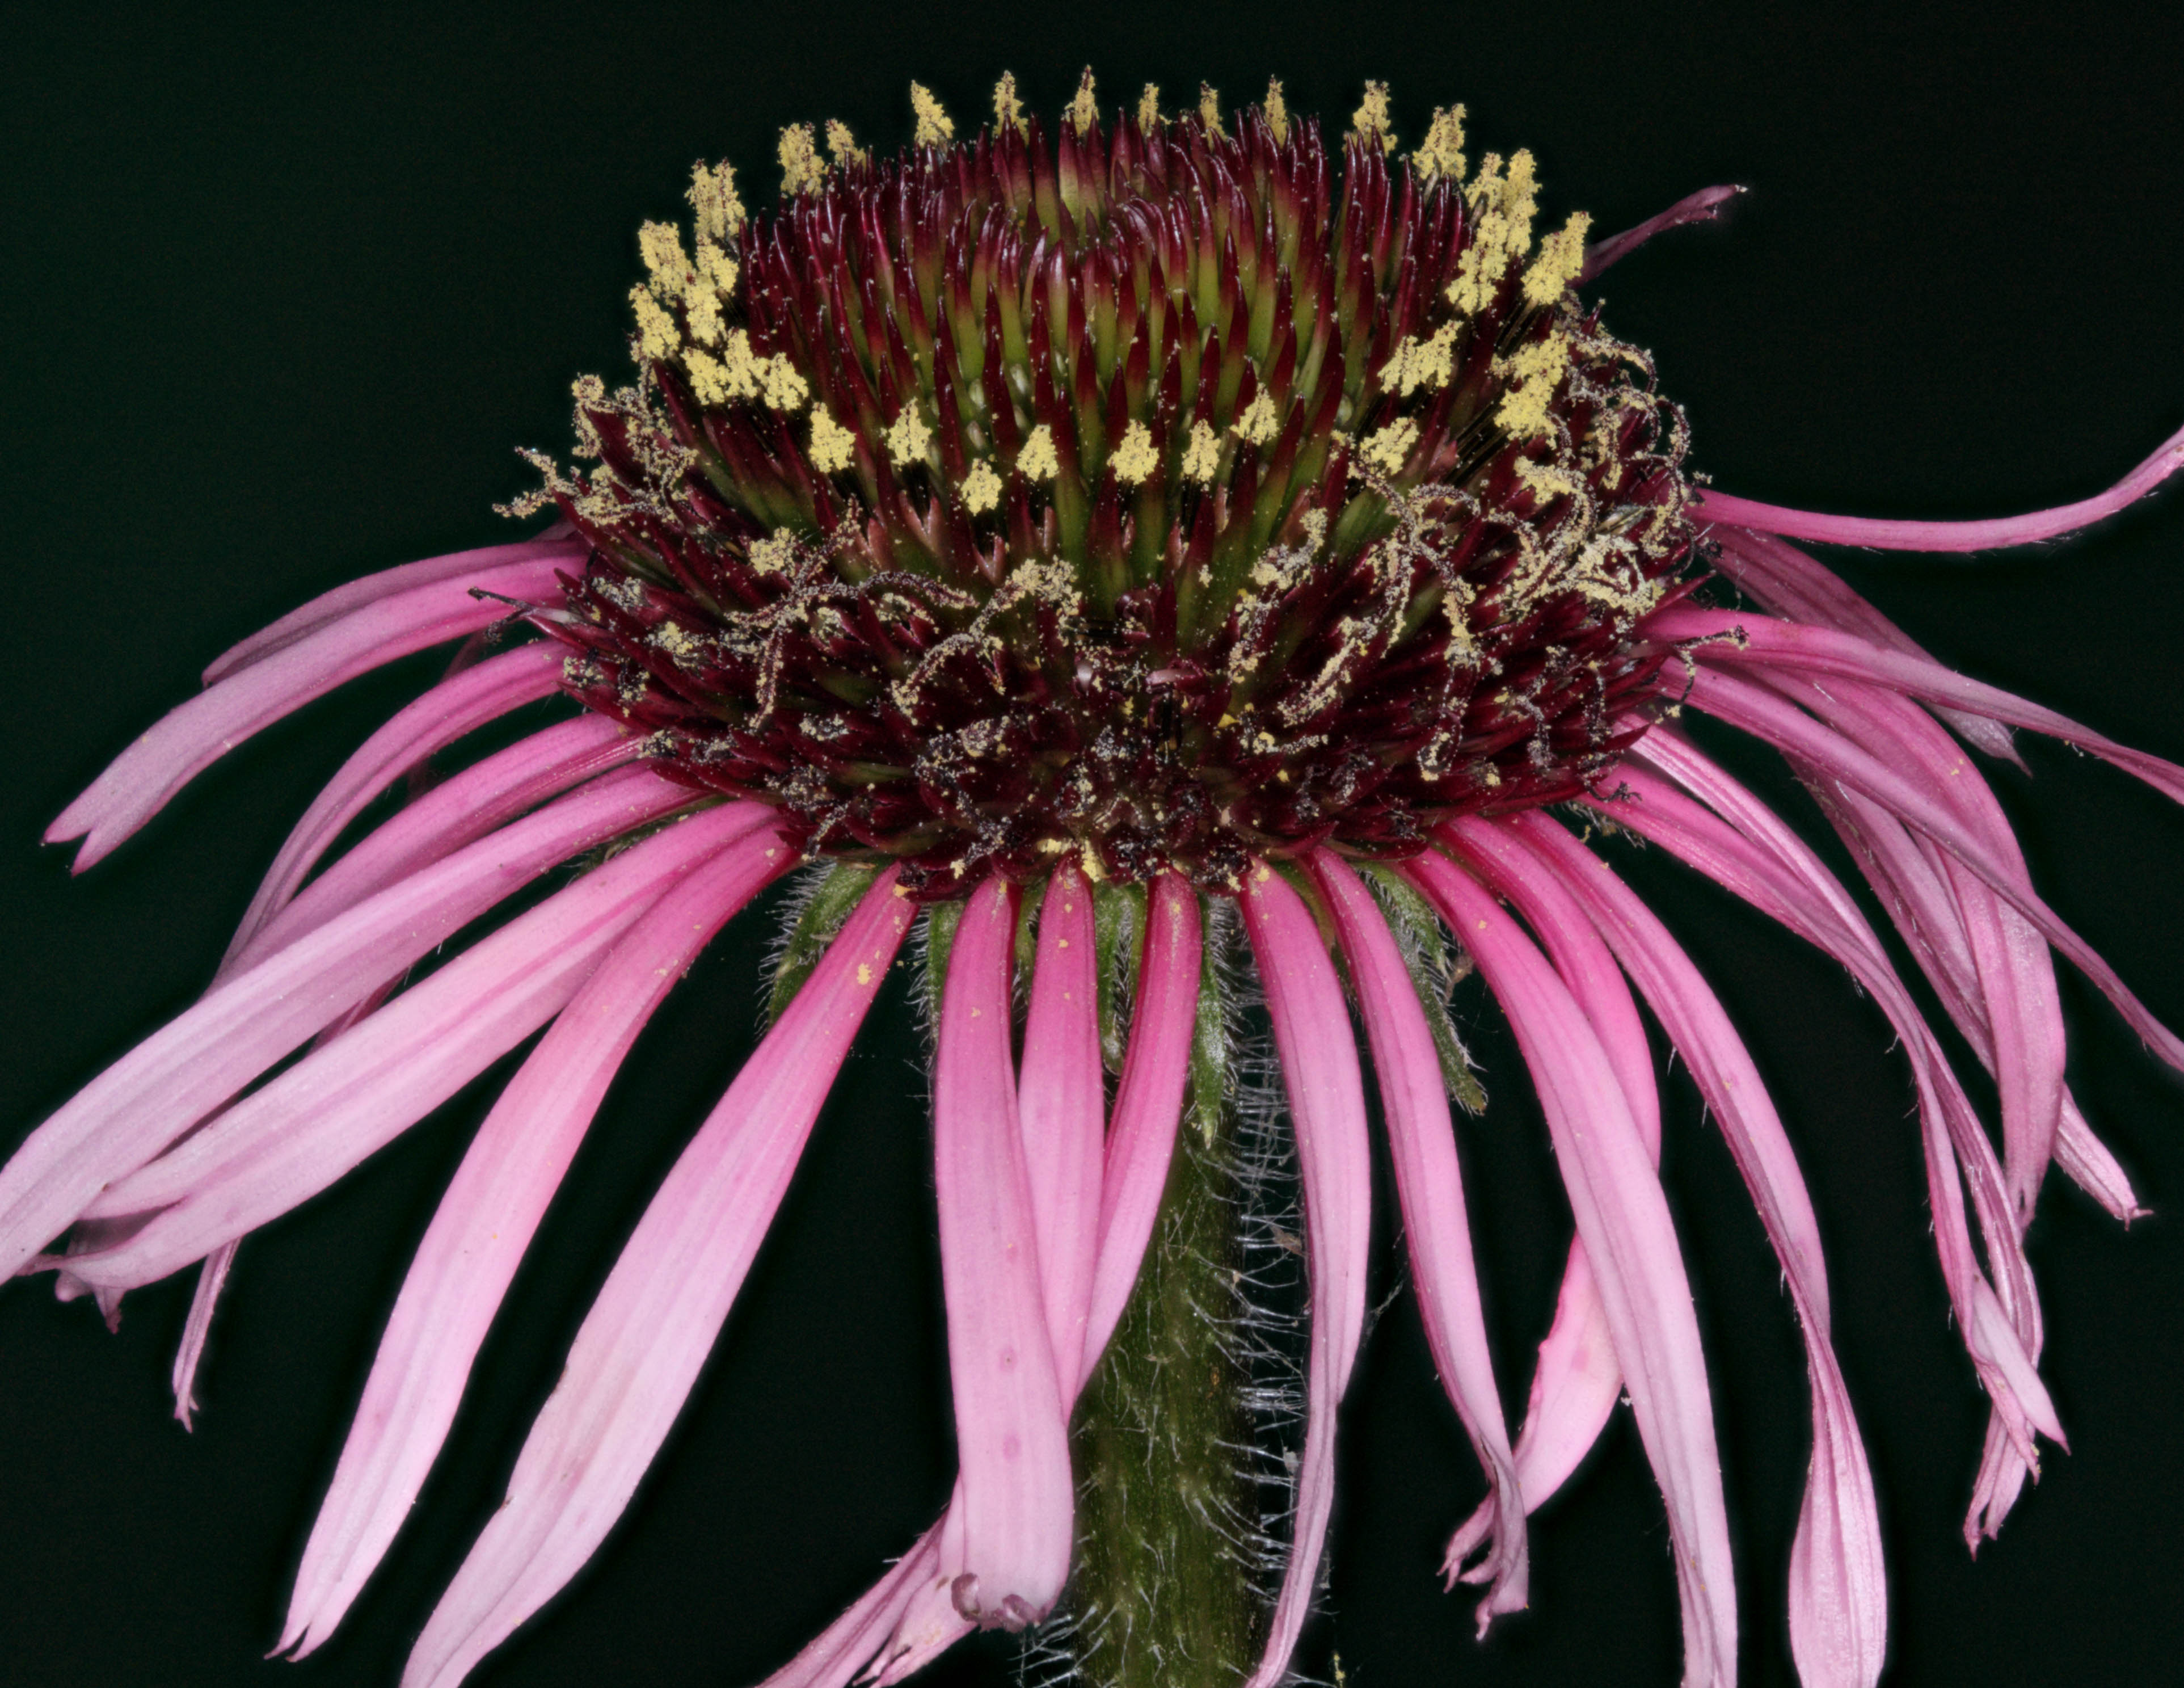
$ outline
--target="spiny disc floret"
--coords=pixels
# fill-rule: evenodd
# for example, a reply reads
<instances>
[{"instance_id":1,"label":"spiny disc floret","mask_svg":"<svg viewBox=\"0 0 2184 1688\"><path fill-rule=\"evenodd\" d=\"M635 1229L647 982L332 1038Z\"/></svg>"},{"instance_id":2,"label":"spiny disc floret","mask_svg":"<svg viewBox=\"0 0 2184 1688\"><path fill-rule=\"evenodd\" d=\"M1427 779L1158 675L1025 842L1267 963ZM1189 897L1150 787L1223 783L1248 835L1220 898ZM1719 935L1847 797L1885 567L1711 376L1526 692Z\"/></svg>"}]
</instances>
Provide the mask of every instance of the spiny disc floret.
<instances>
[{"instance_id":1,"label":"spiny disc floret","mask_svg":"<svg viewBox=\"0 0 2184 1688\"><path fill-rule=\"evenodd\" d=\"M781 805L813 854L898 859L920 895L950 896L991 870L1028 878L1066 854L1131 880L1173 866L1207 885L1233 884L1250 857L1327 844L1366 856L1409 854L1446 813L1540 805L1578 794L1639 730L1620 710L1658 666L1631 638L1689 556L1680 415L1654 394L1646 359L1607 337L1568 291L1583 259L1582 218L1535 244L1532 159L1489 156L1465 181L1459 109L1438 114L1423 147L1396 153L1383 89L1370 90L1334 167L1318 131L1270 98L1223 125L1210 94L1194 114L1163 119L1155 97L1103 125L1088 78L1051 136L1003 84L994 124L966 143L922 88L917 145L878 162L838 124L783 136L784 198L771 217L747 218L725 165L696 173L694 245L667 225L646 226L632 387L577 383L582 479L549 471L550 496L595 547L553 629L573 645L567 688L585 704L644 731L664 767L696 785Z\"/></svg>"}]
</instances>

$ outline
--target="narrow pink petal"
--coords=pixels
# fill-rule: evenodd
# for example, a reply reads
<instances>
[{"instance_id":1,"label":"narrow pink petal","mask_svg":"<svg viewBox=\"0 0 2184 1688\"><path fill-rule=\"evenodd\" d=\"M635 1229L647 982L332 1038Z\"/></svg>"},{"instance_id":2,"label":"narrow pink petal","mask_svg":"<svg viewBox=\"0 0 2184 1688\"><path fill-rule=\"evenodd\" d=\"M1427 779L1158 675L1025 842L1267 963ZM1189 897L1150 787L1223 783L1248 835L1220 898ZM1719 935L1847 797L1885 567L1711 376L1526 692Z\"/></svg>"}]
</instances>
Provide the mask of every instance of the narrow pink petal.
<instances>
[{"instance_id":1,"label":"narrow pink petal","mask_svg":"<svg viewBox=\"0 0 2184 1688\"><path fill-rule=\"evenodd\" d=\"M596 782L360 905L259 967L215 989L101 1074L28 1138L0 1173L0 1276L9 1275L75 1219L104 1184L137 1168L362 997L554 864L689 804L692 794L644 769L630 769Z\"/></svg>"},{"instance_id":2,"label":"narrow pink petal","mask_svg":"<svg viewBox=\"0 0 2184 1688\"><path fill-rule=\"evenodd\" d=\"M1955 522L1920 521L1837 516L1790 510L1707 490L1697 501L1695 513L1700 520L1724 522L1807 541L1897 550L1960 552L2015 546L2061 538L2114 515L2153 491L2184 464L2184 430L2180 430L2121 481L2102 493L2068 505L2015 517Z\"/></svg>"},{"instance_id":3,"label":"narrow pink petal","mask_svg":"<svg viewBox=\"0 0 2184 1688\"><path fill-rule=\"evenodd\" d=\"M1047 1615L1067 1574L1072 1544L1073 1498L1064 1407L1047 1333L1033 1203L1018 1120L1011 1050L1011 960L1017 899L1014 888L994 877L972 893L956 932L944 993L934 1071L935 1170L963 1521L962 1562L942 1567L955 1579L950 1591L961 1614L983 1625L1020 1630Z\"/></svg>"},{"instance_id":4,"label":"narrow pink petal","mask_svg":"<svg viewBox=\"0 0 2184 1688\"><path fill-rule=\"evenodd\" d=\"M74 866L79 872L98 861L144 823L204 767L266 726L354 677L410 653L468 634L509 616L507 599L545 601L556 597L566 553L415 588L378 600L268 653L173 710L121 754L53 823L44 836L49 844L84 838Z\"/></svg>"},{"instance_id":5,"label":"narrow pink petal","mask_svg":"<svg viewBox=\"0 0 2184 1688\"><path fill-rule=\"evenodd\" d=\"M1934 661L1930 654L1817 560L1777 536L1723 525L1711 532L1719 548L1715 568L1774 614L1791 621L1836 629L1927 662ZM1934 704L1934 712L1975 749L2023 766L2007 727L1985 716Z\"/></svg>"},{"instance_id":6,"label":"narrow pink petal","mask_svg":"<svg viewBox=\"0 0 2184 1688\"><path fill-rule=\"evenodd\" d=\"M601 716L587 715L543 728L448 780L398 811L347 852L238 945L222 963L223 977L248 970L348 910L482 838L516 816L593 777L638 758L644 742Z\"/></svg>"},{"instance_id":7,"label":"narrow pink petal","mask_svg":"<svg viewBox=\"0 0 2184 1688\"><path fill-rule=\"evenodd\" d=\"M404 1688L451 1688L577 1572L612 1528L672 1425L716 1338L786 1189L821 1106L915 913L888 872L875 884L668 1175L620 1256L574 1342L562 1378L533 1426L512 1474L507 1499L490 1520L427 1624L404 1673Z\"/></svg>"},{"instance_id":8,"label":"narrow pink petal","mask_svg":"<svg viewBox=\"0 0 2184 1688\"><path fill-rule=\"evenodd\" d=\"M1496 864L1497 881L1513 892L1535 929L1580 919L1596 926L1647 999L1694 1078L1743 1178L1781 1265L1805 1341L1812 1400L1814 1453L1791 1562L1791 1643L1807 1688L1873 1688L1886 1652L1886 1591L1876 1503L1865 1453L1830 1340L1829 1297L1818 1223L1792 1149L1756 1067L1713 993L1660 922L1600 860L1536 811L1496 825L1467 818L1453 825L1472 858ZM1518 852L1526 852L1553 877L1524 873Z\"/></svg>"},{"instance_id":9,"label":"narrow pink petal","mask_svg":"<svg viewBox=\"0 0 2184 1688\"><path fill-rule=\"evenodd\" d=\"M278 1651L306 1656L332 1633L394 1538L437 1457L480 1347L516 1269L611 1082L645 1023L706 944L791 857L775 833L753 833L694 867L617 941L504 1092L472 1141L417 1251L385 1331L335 1474L303 1556Z\"/></svg>"},{"instance_id":10,"label":"narrow pink petal","mask_svg":"<svg viewBox=\"0 0 2184 1688\"><path fill-rule=\"evenodd\" d=\"M723 849L736 858L747 894L793 863L794 853L770 825L754 828L735 805L692 816L631 849L460 955L357 1027L222 1113L162 1157L111 1184L86 1210L93 1218L157 1211L157 1216L128 1240L70 1266L88 1282L129 1288L154 1280L315 1195L429 1111L562 1009L611 946L655 901Z\"/></svg>"},{"instance_id":11,"label":"narrow pink petal","mask_svg":"<svg viewBox=\"0 0 2184 1688\"><path fill-rule=\"evenodd\" d=\"M1482 1636L1495 1615L1524 1608L1529 1585L1524 1494L1515 1468L1494 1375L1443 1072L1416 990L1385 921L1352 870L1323 850L1312 862L1334 921L1372 1050L1420 1308L1436 1368L1488 1478L1496 1520L1490 1552L1473 1579L1489 1582L1490 1590L1477 1611Z\"/></svg>"},{"instance_id":12,"label":"narrow pink petal","mask_svg":"<svg viewBox=\"0 0 2184 1688\"><path fill-rule=\"evenodd\" d=\"M217 1302L233 1262L239 1239L213 1251L204 1260L187 1314L184 1331L170 1376L175 1416L187 1431L192 1429L192 1415L199 1407L194 1394L194 1381L203 1357Z\"/></svg>"},{"instance_id":13,"label":"narrow pink petal","mask_svg":"<svg viewBox=\"0 0 2184 1688\"><path fill-rule=\"evenodd\" d=\"M283 844L231 940L226 961L232 958L291 899L323 854L380 791L412 766L490 721L556 689L566 653L562 647L543 641L522 646L471 666L431 689L398 713L359 749L316 798Z\"/></svg>"},{"instance_id":14,"label":"narrow pink petal","mask_svg":"<svg viewBox=\"0 0 2184 1688\"><path fill-rule=\"evenodd\" d=\"M1156 881L1149 898L1148 928L1128 1052L1116 1095L1103 1177L1099 1246L1078 1388L1089 1378L1123 1315L1155 1226L1169 1169L1187 1082L1203 957L1198 895L1181 876L1167 872Z\"/></svg>"},{"instance_id":15,"label":"narrow pink petal","mask_svg":"<svg viewBox=\"0 0 2184 1688\"><path fill-rule=\"evenodd\" d=\"M230 649L205 670L202 681L207 687L318 630L387 597L453 579L482 577L510 565L535 561L554 561L574 571L582 567L588 549L586 543L571 537L566 523L556 523L551 530L532 539L426 559L352 580L298 608Z\"/></svg>"},{"instance_id":16,"label":"narrow pink petal","mask_svg":"<svg viewBox=\"0 0 2184 1688\"><path fill-rule=\"evenodd\" d=\"M1428 854L1407 864L1408 873L1464 942L1508 1017L1540 1097L1563 1176L1602 1294L1638 1426L1666 1502L1684 1617L1686 1683L1692 1688L1734 1681L1737 1647L1734 1577L1704 1359L1687 1281L1666 1201L1618 1082L1585 1014L1552 969L1490 896L1446 859Z\"/></svg>"},{"instance_id":17,"label":"narrow pink petal","mask_svg":"<svg viewBox=\"0 0 2184 1688\"><path fill-rule=\"evenodd\" d=\"M937 1524L862 1596L788 1664L767 1678L760 1688L844 1688L884 1644L914 1593L938 1575L942 1524Z\"/></svg>"},{"instance_id":18,"label":"narrow pink petal","mask_svg":"<svg viewBox=\"0 0 2184 1688\"><path fill-rule=\"evenodd\" d=\"M1678 226L1719 219L1723 207L1749 190L1741 186L1727 185L1707 187L1685 197L1665 210L1633 227L1587 246L1578 285L1588 284L1607 269L1662 232Z\"/></svg>"},{"instance_id":19,"label":"narrow pink petal","mask_svg":"<svg viewBox=\"0 0 2184 1688\"><path fill-rule=\"evenodd\" d=\"M1288 1099L1303 1192L1311 1317L1305 1442L1298 1468L1291 1548L1262 1657L1247 1688L1271 1688L1284 1679L1315 1594L1334 1497L1335 1413L1353 1368L1363 1325L1370 1221L1370 1166L1362 1084L1354 1038L1341 988L1312 915L1295 890L1263 862L1248 870L1240 900L1269 1014Z\"/></svg>"},{"instance_id":20,"label":"narrow pink petal","mask_svg":"<svg viewBox=\"0 0 2184 1688\"><path fill-rule=\"evenodd\" d=\"M1091 887L1074 864L1064 864L1051 874L1043 902L1018 1088L1018 1110L1047 1326L1061 1398L1073 1401L1080 1376L1099 1235L1106 1102L1099 1035L1096 958Z\"/></svg>"},{"instance_id":21,"label":"narrow pink petal","mask_svg":"<svg viewBox=\"0 0 2184 1688\"><path fill-rule=\"evenodd\" d=\"M2126 1223L2150 1212L2140 1204L2128 1176L2103 1143L2094 1134L2072 1096L2066 1089L2060 1128L2056 1142L2056 1163L2115 1218Z\"/></svg>"}]
</instances>

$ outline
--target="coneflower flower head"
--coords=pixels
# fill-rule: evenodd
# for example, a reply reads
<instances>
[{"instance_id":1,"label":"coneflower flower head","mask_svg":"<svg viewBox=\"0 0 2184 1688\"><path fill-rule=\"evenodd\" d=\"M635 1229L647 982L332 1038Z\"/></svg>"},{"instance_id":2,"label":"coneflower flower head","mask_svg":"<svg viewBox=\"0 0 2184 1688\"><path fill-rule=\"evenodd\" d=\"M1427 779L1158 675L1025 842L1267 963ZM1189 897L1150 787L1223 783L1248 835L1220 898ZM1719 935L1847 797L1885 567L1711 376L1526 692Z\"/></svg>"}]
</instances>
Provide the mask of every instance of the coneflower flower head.
<instances>
[{"instance_id":1,"label":"coneflower flower head","mask_svg":"<svg viewBox=\"0 0 2184 1688\"><path fill-rule=\"evenodd\" d=\"M913 84L914 143L893 159L835 123L784 131L772 214L753 215L726 165L699 166L686 226L640 232L636 381L576 384L579 458L515 506L565 518L531 540L400 567L329 593L221 656L52 827L82 868L249 733L374 666L462 640L448 677L368 739L304 813L199 1002L117 1061L0 1167L0 1273L47 1270L114 1316L125 1291L203 1261L174 1389L187 1423L212 1310L237 1247L542 1033L474 1139L421 1243L304 1554L280 1646L300 1656L340 1623L415 1504L463 1399L471 1365L609 1085L641 1030L696 953L770 883L814 863L792 906L765 1039L664 1180L600 1292L515 1464L505 1500L425 1627L404 1688L453 1688L598 1548L668 1435L738 1293L865 1013L921 921L933 1046L933 1168L959 1476L944 1515L769 1688L895 1682L977 1627L1022 1630L1064 1615L1078 1664L1103 1686L1198 1680L1274 1688L1288 1670L1321 1579L1338 1409L1367 1323L1371 1125L1352 1012L1362 1029L1429 1345L1489 1492L1452 1536L1443 1574L1484 1585L1481 1626L1528 1601L1527 1521L1627 1401L1658 1480L1682 1603L1687 1680L1734 1680L1736 1589L1706 1362L1676 1228L1658 1175L1663 1120L1641 1000L1689 1071L1763 1223L1803 1339L1813 1449L1790 1558L1790 1634L1808 1688L1866 1688L1886 1653L1879 1507L1833 1338L1819 1220L1798 1159L1727 1012L1661 923L1589 840L1643 837L1842 964L1889 1017L1911 1068L1941 1275L1973 1372L1992 1403L1966 1528L1976 1546L2062 1427L2037 1370L2044 1332L2022 1240L2052 1162L2115 1215L2138 1199L2064 1084L2064 1034L2051 951L2080 967L2149 1045L2183 1068L2184 1050L2036 890L1993 791L1965 753L2011 757L2024 727L2091 751L2183 799L2184 771L1946 669L1791 540L1964 551L2054 538L2108 515L2184 463L2184 433L2097 497L2033 515L1967 524L1875 521L1786 510L1698 487L1647 358L1611 337L1574 289L1662 229L1713 214L1734 190L1712 187L1607 241L1540 227L1531 157L1467 163L1460 108L1440 109L1407 153L1370 84L1336 153L1278 86L1225 117L1212 89L1173 117L1149 87L1132 112L1103 115L1089 73L1052 130L997 88L992 123L967 136ZM1575 1233L1513 1440L1484 1317L1450 1104L1483 1105L1447 1007L1472 972L1500 1003L1540 1099ZM1257 1123L1302 1210L1276 1232L1307 1279L1301 1400L1260 1386L1231 1340L1246 1279L1239 1017L1264 1025L1287 1123ZM1884 906L1999 1102L1999 1152L1864 907L1792 827L1717 764L1685 730L1708 715L1782 751ZM557 694L582 705L412 797L337 853L336 845L405 774L512 711ZM1255 1398L1302 1407L1273 1429L1277 1498L1238 1468ZM410 975L524 886L576 866L532 906Z\"/></svg>"}]
</instances>

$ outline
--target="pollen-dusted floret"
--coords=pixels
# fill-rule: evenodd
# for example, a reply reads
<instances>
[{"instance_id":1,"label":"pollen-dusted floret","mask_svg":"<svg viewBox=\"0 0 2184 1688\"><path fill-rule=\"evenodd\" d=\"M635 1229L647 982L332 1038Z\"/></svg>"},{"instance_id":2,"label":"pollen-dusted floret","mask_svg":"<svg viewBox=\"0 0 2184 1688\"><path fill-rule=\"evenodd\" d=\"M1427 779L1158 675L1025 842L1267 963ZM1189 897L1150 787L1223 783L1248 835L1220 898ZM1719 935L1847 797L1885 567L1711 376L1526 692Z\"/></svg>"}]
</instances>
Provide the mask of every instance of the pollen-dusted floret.
<instances>
[{"instance_id":1,"label":"pollen-dusted floret","mask_svg":"<svg viewBox=\"0 0 2184 1688\"><path fill-rule=\"evenodd\" d=\"M840 124L783 131L783 197L772 214L749 219L724 166L693 177L694 228L641 231L635 387L578 387L578 437L597 467L546 487L596 549L560 635L583 649L569 689L642 732L660 766L679 780L777 805L809 853L896 861L916 895L952 898L988 870L1034 876L1061 850L1126 882L1175 866L1205 885L1233 886L1247 861L1332 842L1353 855L1403 856L1446 815L1580 795L1644 724L1628 712L1663 659L1631 632L1689 559L1680 420L1652 392L1650 370L1571 297L1587 227L1579 217L1533 248L1538 188L1531 156L1490 157L1465 181L1460 108L1439 109L1416 153L1396 149L1386 87L1369 86L1337 156L1280 98L1223 117L1210 86L1194 111L1164 119L1150 86L1134 116L1100 117L1089 72L1052 129L1026 112L1005 75L989 130L963 143L928 91L912 88L913 145L891 158L857 147Z\"/></svg>"}]
</instances>

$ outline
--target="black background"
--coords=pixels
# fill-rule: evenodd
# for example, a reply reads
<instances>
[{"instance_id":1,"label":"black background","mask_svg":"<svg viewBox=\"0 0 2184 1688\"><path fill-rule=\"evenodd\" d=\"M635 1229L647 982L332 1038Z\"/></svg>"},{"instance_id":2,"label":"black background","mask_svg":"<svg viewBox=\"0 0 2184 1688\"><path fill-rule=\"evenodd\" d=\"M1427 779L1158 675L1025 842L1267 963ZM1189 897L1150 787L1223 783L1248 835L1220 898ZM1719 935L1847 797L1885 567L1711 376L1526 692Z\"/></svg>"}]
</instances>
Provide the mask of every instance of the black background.
<instances>
[{"instance_id":1,"label":"black background","mask_svg":"<svg viewBox=\"0 0 2184 1688\"><path fill-rule=\"evenodd\" d=\"M727 156L770 196L773 136L784 122L837 114L889 147L906 138L914 75L975 125L1004 67L1052 111L1089 58L1110 106L1154 79L1186 103L1201 75L1234 103L1284 76L1291 105L1340 127L1368 75L1392 79L1399 131L1413 142L1437 102L1471 107L1472 150L1535 150L1552 216L1579 205L1611 231L1688 191L1740 180L1755 190L1728 228L1678 234L1627 262L1602 287L1612 327L1658 354L1664 385L1690 409L1695 465L1759 499L1879 515L2003 514L2085 496L2184 421L2184 118L2164 9L1888 8L1824 19L1740 5L1649 7L1613 16L1537 7L774 8L529 6L497 13L7 19L0 131L0 1142L24 1131L202 986L250 889L296 812L431 666L412 663L268 733L201 781L112 861L73 883L44 823L220 649L309 595L372 568L510 535L488 508L529 481L510 448L566 443L566 382L624 368L635 225L681 211L692 159ZM44 1279L0 1295L0 1680L47 1684L386 1684L481 1521L577 1320L647 1192L747 1047L762 940L756 922L720 942L642 1045L520 1280L420 1513L343 1630L302 1665L260 1663L380 1322L488 1086L246 1246L201 1384L193 1436L166 1418L168 1358L187 1302L186 1279L132 1296L118 1339L84 1306L57 1306ZM1908 1083L1880 1018L1828 967L1652 861L1630 866L1717 981L1778 1088L1831 1249L1839 1346L1872 1449L1892 1562L1893 1681L2174 1680L2183 1624L2184 1095L2075 980L2073 1080L2157 1213L2126 1236L2059 1176L2033 1228L2052 1340L2044 1367L2075 1450L1974 1566L1957 1533L1984 1412L1947 1321L1928 1234ZM624 1523L574 1588L476 1679L499 1685L754 1682L816 1630L944 1498L950 1469L919 1050L899 997L824 1117L770 1243L682 1425ZM1440 1543L1479 1485L1400 1295L1372 1334L1345 1418L1330 1615L1314 1627L1304 1662L1367 1688L1607 1677L1663 1685L1678 1674L1674 1602L1659 1504L1627 1427L1535 1522L1533 1610L1472 1641L1468 1600L1439 1592ZM2174 495L2083 541L2026 556L1842 565L1937 652L2132 742L2183 756L2184 506ZM1674 1083L1668 1174L1702 1304L1741 1561L1746 1678L1789 1677L1781 1590L1808 1442L1791 1317L1759 1231L1712 1132ZM2184 817L2123 777L2044 746L1998 782L2037 878L2171 1023L2184 1022ZM1505 1392L1520 1407L1567 1225L1513 1051L1468 996L1496 1107L1465 1134ZM1013 1655L988 1642L961 1650L930 1680L1009 1680Z\"/></svg>"}]
</instances>

